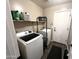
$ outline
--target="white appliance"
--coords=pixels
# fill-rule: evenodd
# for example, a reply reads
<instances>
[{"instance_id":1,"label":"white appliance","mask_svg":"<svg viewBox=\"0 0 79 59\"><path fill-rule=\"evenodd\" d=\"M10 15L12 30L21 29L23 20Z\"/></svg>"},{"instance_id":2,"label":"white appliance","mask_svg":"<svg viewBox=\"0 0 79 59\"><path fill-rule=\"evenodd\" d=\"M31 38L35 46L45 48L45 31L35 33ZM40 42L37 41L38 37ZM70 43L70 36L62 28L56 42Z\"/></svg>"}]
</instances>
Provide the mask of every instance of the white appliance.
<instances>
[{"instance_id":1,"label":"white appliance","mask_svg":"<svg viewBox=\"0 0 79 59\"><path fill-rule=\"evenodd\" d=\"M51 39L51 29L47 29L47 39L48 37L47 43L47 47L50 43ZM42 37L46 37L46 29L42 29L44 30L41 30L38 32L44 36Z\"/></svg>"},{"instance_id":2,"label":"white appliance","mask_svg":"<svg viewBox=\"0 0 79 59\"><path fill-rule=\"evenodd\" d=\"M29 13L25 12L23 12L25 22L26 21L31 21L31 17Z\"/></svg>"},{"instance_id":3,"label":"white appliance","mask_svg":"<svg viewBox=\"0 0 79 59\"><path fill-rule=\"evenodd\" d=\"M41 58L43 55L43 41L42 37L44 37L40 34L34 33L25 34L25 32L20 32L22 33L17 33L18 41L18 43L20 51L22 58L23 59L41 59Z\"/></svg>"}]
</instances>

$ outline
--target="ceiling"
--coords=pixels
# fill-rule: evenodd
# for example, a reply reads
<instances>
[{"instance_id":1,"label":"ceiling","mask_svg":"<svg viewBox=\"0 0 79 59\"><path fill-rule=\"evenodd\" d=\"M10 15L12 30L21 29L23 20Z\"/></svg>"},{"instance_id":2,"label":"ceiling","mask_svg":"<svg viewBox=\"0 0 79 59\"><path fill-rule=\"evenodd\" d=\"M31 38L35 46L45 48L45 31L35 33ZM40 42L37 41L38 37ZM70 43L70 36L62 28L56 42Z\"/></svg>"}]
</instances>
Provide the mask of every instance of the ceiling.
<instances>
[{"instance_id":1,"label":"ceiling","mask_svg":"<svg viewBox=\"0 0 79 59\"><path fill-rule=\"evenodd\" d=\"M34 2L38 5L43 8L49 7L53 5L64 4L65 3L72 2L72 0L31 0Z\"/></svg>"}]
</instances>

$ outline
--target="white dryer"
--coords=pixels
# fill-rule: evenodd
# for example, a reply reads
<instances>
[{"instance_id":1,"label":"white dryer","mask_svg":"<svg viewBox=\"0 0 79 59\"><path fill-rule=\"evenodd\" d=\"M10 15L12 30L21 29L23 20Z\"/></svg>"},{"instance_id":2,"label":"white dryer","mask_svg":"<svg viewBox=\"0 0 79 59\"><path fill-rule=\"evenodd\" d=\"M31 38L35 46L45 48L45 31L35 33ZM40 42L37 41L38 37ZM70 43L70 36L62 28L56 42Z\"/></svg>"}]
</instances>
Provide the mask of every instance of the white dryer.
<instances>
[{"instance_id":1,"label":"white dryer","mask_svg":"<svg viewBox=\"0 0 79 59\"><path fill-rule=\"evenodd\" d=\"M50 43L51 39L51 29L47 29L47 39L48 37L47 43L47 47ZM44 30L41 30L38 32L44 36L42 37L46 37L46 29L42 29Z\"/></svg>"}]
</instances>

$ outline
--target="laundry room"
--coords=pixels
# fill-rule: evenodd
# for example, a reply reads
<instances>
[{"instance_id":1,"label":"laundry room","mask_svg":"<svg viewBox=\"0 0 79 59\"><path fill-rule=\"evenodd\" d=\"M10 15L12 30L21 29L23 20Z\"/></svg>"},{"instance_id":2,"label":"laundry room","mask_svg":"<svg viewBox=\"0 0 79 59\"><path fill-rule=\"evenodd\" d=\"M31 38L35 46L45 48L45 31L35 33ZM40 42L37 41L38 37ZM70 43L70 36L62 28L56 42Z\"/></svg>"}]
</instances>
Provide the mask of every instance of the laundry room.
<instances>
[{"instance_id":1,"label":"laundry room","mask_svg":"<svg viewBox=\"0 0 79 59\"><path fill-rule=\"evenodd\" d=\"M7 13L6 18L7 16L6 25L6 34L7 32L6 39L6 59L72 59L72 0L5 0L7 1L6 6L7 6L6 11L6 15Z\"/></svg>"}]
</instances>

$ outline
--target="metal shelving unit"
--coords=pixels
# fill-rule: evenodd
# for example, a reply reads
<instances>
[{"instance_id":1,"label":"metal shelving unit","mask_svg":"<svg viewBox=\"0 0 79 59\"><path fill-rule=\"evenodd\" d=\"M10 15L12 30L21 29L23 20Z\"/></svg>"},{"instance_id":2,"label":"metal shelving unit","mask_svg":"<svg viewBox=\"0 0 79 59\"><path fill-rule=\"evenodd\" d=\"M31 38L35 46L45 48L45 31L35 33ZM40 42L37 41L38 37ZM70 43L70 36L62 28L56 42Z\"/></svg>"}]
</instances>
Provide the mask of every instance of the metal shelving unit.
<instances>
[{"instance_id":1,"label":"metal shelving unit","mask_svg":"<svg viewBox=\"0 0 79 59\"><path fill-rule=\"evenodd\" d=\"M48 38L47 35L48 37L47 30L47 17L39 17L36 19L37 23L37 34L38 32L38 27L39 29L38 24L40 22L45 22L46 24L46 37L42 38L45 40L45 45L46 43L45 47L47 47L47 42Z\"/></svg>"}]
</instances>

